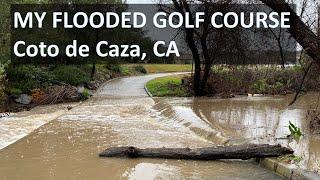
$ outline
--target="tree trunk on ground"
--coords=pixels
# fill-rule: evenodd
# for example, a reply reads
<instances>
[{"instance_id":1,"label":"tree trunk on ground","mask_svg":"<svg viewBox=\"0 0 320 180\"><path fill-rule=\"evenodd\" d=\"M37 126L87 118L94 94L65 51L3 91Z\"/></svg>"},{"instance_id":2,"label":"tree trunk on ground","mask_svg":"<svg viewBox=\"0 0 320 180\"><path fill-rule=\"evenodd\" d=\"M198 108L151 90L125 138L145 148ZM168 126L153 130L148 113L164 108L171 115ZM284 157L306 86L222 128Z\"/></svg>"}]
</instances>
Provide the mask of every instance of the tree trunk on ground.
<instances>
[{"instance_id":1,"label":"tree trunk on ground","mask_svg":"<svg viewBox=\"0 0 320 180\"><path fill-rule=\"evenodd\" d=\"M107 149L103 152L98 155L101 157L121 157L136 158L140 157L151 158L180 159L203 160L231 159L244 159L242 160L253 158L278 157L287 154L293 154L293 150L279 145L266 145L268 144L260 145L249 144L247 145L227 146L223 146L200 148L196 149L182 148L151 148L141 149L134 147L115 147Z\"/></svg>"},{"instance_id":2,"label":"tree trunk on ground","mask_svg":"<svg viewBox=\"0 0 320 180\"><path fill-rule=\"evenodd\" d=\"M262 2L271 8L275 11L279 13L284 12L290 12L289 22L290 24L289 32L303 48L306 52L316 63L320 64L320 53L319 49L320 45L320 39L317 35L313 33L309 27L305 24L291 8L289 4L288 4L283 0L261 0Z\"/></svg>"}]
</instances>

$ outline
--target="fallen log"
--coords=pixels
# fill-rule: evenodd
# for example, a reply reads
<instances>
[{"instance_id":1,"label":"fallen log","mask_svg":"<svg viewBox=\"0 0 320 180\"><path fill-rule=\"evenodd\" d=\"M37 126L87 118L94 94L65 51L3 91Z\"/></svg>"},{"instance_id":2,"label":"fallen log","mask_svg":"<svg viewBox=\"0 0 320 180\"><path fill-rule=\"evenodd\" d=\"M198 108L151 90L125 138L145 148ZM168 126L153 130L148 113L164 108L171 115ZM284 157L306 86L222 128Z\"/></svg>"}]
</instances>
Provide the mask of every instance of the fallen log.
<instances>
[{"instance_id":1,"label":"fallen log","mask_svg":"<svg viewBox=\"0 0 320 180\"><path fill-rule=\"evenodd\" d=\"M208 147L195 149L183 148L150 148L142 149L134 147L115 147L109 148L98 155L101 157L119 157L136 158L140 157L151 158L180 159L203 160L231 159L242 159L244 160L252 158L278 157L287 154L293 154L293 150L289 148L283 147L279 145L272 145L264 144L260 145L250 144L245 145L223 146L212 147Z\"/></svg>"}]
</instances>

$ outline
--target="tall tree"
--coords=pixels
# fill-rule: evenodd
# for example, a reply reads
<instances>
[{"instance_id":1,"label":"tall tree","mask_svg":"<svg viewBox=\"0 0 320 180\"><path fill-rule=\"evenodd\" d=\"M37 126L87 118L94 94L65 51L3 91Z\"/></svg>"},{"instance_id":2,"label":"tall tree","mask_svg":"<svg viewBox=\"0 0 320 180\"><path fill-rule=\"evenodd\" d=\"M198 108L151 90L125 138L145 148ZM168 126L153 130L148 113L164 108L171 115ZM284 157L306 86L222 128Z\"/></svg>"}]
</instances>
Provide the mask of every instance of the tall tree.
<instances>
[{"instance_id":1,"label":"tall tree","mask_svg":"<svg viewBox=\"0 0 320 180\"><path fill-rule=\"evenodd\" d=\"M262 2L271 8L275 11L279 13L284 12L290 12L289 23L290 23L290 27L288 30L289 32L303 48L308 55L317 63L320 64L320 38L303 22L297 14L290 6L285 0L261 0L261 2Z\"/></svg>"},{"instance_id":2,"label":"tall tree","mask_svg":"<svg viewBox=\"0 0 320 180\"><path fill-rule=\"evenodd\" d=\"M186 40L186 42L192 54L194 63L194 78L193 87L195 96L201 96L203 93L201 87L200 88L201 82L201 65L200 54L197 47L195 42L196 42L194 37L195 31L193 28L185 28ZM184 12L187 12L191 14L191 11L189 5L186 0L179 0L179 3L177 0L173 0L173 3L176 10L181 13L184 17L184 19L186 18ZM189 22L193 23L194 21L192 16L190 14L189 18Z\"/></svg>"},{"instance_id":3,"label":"tall tree","mask_svg":"<svg viewBox=\"0 0 320 180\"><path fill-rule=\"evenodd\" d=\"M210 25L211 21L210 14L214 13L217 9L221 10L225 10L229 8L230 0L197 1L199 3L193 5L194 1L180 0L172 0L174 5L174 10L181 13L185 21L187 21L192 24L194 21L194 12L200 11L205 13L204 20L201 24L199 28L188 28L184 27L183 31L185 35L185 40L192 54L194 65L193 88L195 96L201 96L206 95L207 83L208 79L210 75L212 65L213 65L219 56L224 55L226 51L230 55L236 50L240 50L244 47L241 43L238 29L230 30L226 28L214 28ZM188 16L185 14L188 13Z\"/></svg>"}]
</instances>

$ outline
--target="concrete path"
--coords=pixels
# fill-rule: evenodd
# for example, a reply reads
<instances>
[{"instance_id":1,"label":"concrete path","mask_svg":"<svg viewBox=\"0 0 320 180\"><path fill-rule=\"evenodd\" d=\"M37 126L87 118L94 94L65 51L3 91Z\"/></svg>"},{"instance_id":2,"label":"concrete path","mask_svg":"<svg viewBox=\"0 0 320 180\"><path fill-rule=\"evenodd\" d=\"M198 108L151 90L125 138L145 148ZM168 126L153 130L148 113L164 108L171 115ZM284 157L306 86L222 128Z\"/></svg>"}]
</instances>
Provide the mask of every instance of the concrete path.
<instances>
[{"instance_id":1,"label":"concrete path","mask_svg":"<svg viewBox=\"0 0 320 180\"><path fill-rule=\"evenodd\" d=\"M167 76L172 75L187 74L182 72L183 73L166 73L152 74L141 76L127 77L121 78L117 78L109 81L104 85L100 88L98 90L96 94L96 96L107 96L122 97L126 96L135 97L144 97L148 96L147 92L146 92L144 87L147 82L155 78Z\"/></svg>"}]
</instances>

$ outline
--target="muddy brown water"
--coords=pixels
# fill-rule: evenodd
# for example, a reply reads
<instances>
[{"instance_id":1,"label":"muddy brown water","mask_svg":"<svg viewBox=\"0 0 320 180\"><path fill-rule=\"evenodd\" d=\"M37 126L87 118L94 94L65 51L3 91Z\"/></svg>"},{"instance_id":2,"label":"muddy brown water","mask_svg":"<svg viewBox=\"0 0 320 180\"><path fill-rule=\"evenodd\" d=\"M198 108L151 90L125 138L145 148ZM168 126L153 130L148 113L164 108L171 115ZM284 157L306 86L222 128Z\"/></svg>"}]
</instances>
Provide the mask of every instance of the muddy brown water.
<instances>
[{"instance_id":1,"label":"muddy brown water","mask_svg":"<svg viewBox=\"0 0 320 180\"><path fill-rule=\"evenodd\" d=\"M262 97L249 97L243 96L230 99L198 98L155 98L156 105L154 107L159 110L161 114L169 118L162 121L178 122L186 127L195 134L217 144L230 144L257 143L280 144L284 146L290 147L295 151L295 155L301 157L301 161L295 163L300 167L307 170L320 172L320 134L311 133L309 124L310 118L308 114L308 109L316 107L320 97L319 93L309 93L304 95L292 106L287 106L293 99L293 95L284 96ZM301 128L303 135L298 141L288 139L287 137L290 133L288 126L290 122Z\"/></svg>"},{"instance_id":2,"label":"muddy brown water","mask_svg":"<svg viewBox=\"0 0 320 180\"><path fill-rule=\"evenodd\" d=\"M260 142L267 141L276 137L269 136L264 137L263 132L279 134L278 138L285 134L286 118L282 120L273 119L276 115L270 117L264 114L271 112L277 115L277 109L282 107L284 100L272 99L267 102L255 100L240 99L220 100L215 99L171 98L149 98L143 90L144 83L158 75L149 75L140 77L118 79L110 82L100 89L96 96L59 116L54 120L42 126L18 141L0 150L0 179L281 179L283 178L263 168L251 161L197 161L150 159L131 159L99 158L98 153L108 147L130 145L141 147L186 147L195 148L229 143L238 144L245 142ZM318 139L308 139L301 146L302 150L309 146L308 156L319 157L318 147L309 144L317 145ZM293 108L289 115L295 112L293 121L298 123L304 116L300 108ZM274 130L274 124L280 127ZM248 102L242 106L242 102ZM281 110L282 114L287 110ZM267 122L267 126L262 124ZM0 130L2 125L0 121Z\"/></svg>"}]
</instances>

